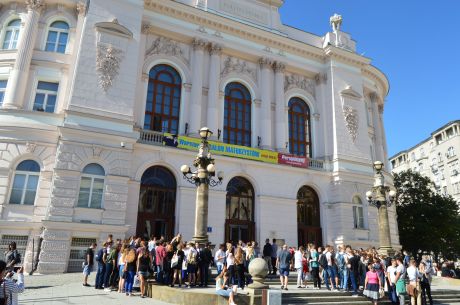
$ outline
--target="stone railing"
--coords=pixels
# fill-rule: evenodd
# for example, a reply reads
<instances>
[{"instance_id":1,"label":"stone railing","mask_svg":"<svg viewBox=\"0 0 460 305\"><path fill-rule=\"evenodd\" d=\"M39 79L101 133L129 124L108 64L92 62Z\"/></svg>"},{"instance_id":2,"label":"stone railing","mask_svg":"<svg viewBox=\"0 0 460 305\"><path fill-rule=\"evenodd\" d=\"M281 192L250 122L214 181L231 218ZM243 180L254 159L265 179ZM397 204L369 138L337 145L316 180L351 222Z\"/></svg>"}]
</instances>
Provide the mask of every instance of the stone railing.
<instances>
[{"instance_id":1,"label":"stone railing","mask_svg":"<svg viewBox=\"0 0 460 305\"><path fill-rule=\"evenodd\" d=\"M324 161L320 160L309 159L309 167L310 169L319 170L323 170L327 169L325 167Z\"/></svg>"},{"instance_id":2,"label":"stone railing","mask_svg":"<svg viewBox=\"0 0 460 305\"><path fill-rule=\"evenodd\" d=\"M152 145L163 145L163 133L149 130L140 130L140 137L138 142L140 143Z\"/></svg>"}]
</instances>

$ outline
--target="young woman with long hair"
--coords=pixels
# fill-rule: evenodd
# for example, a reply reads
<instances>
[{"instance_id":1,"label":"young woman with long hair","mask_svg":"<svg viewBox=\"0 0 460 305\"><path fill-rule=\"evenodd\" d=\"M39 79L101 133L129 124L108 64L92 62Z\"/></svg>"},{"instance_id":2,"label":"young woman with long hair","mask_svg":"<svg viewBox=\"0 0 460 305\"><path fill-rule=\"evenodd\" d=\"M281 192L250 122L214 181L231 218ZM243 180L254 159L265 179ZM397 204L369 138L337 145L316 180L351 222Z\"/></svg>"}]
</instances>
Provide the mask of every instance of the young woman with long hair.
<instances>
[{"instance_id":1,"label":"young woman with long hair","mask_svg":"<svg viewBox=\"0 0 460 305\"><path fill-rule=\"evenodd\" d=\"M146 282L147 278L149 275L149 270L151 263L150 257L148 252L147 249L143 248L140 253L137 260L137 273L139 277L140 285L141 296L143 299L146 295Z\"/></svg>"},{"instance_id":2,"label":"young woman with long hair","mask_svg":"<svg viewBox=\"0 0 460 305\"><path fill-rule=\"evenodd\" d=\"M124 270L126 259L126 257L129 251L129 245L125 243L126 244L123 244L118 257L117 261L119 273L119 277L118 290L119 293L122 293L124 288L124 284L125 280L123 275L125 271Z\"/></svg>"},{"instance_id":3,"label":"young woman with long hair","mask_svg":"<svg viewBox=\"0 0 460 305\"><path fill-rule=\"evenodd\" d=\"M225 265L221 273L215 278L216 280L216 294L217 294L224 297L228 297L229 298L228 303L230 305L236 305L234 302L234 294L235 296L237 290L237 286L236 285L226 288L225 284L228 280L228 271L226 266Z\"/></svg>"},{"instance_id":4,"label":"young woman with long hair","mask_svg":"<svg viewBox=\"0 0 460 305\"><path fill-rule=\"evenodd\" d=\"M235 267L238 280L238 287L242 289L244 289L245 284L244 273L245 268L244 267L244 258L243 251L241 246L238 246L236 250L234 262L235 263Z\"/></svg>"},{"instance_id":5,"label":"young woman with long hair","mask_svg":"<svg viewBox=\"0 0 460 305\"><path fill-rule=\"evenodd\" d=\"M177 277L179 281L179 287L183 286L182 285L182 264L184 260L185 255L183 250L183 244L179 243L173 257L173 261L177 259L177 264L173 267L172 268L174 273L173 274L173 279L170 287L174 287Z\"/></svg>"},{"instance_id":6,"label":"young woman with long hair","mask_svg":"<svg viewBox=\"0 0 460 305\"><path fill-rule=\"evenodd\" d=\"M125 292L127 296L132 296L132 292L135 274L136 274L136 252L134 249L130 249L126 257L124 269L125 275L124 273L125 279Z\"/></svg>"}]
</instances>

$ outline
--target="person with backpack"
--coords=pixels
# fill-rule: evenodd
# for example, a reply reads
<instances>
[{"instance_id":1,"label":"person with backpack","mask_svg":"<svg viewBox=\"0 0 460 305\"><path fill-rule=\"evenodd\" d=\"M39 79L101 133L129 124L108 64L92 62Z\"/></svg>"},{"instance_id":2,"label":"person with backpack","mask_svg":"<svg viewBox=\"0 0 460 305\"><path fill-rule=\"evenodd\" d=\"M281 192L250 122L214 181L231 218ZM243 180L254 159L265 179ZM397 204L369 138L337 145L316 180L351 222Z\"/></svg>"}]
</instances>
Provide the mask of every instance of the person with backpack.
<instances>
[{"instance_id":1,"label":"person with backpack","mask_svg":"<svg viewBox=\"0 0 460 305\"><path fill-rule=\"evenodd\" d=\"M18 293L22 293L25 289L24 284L24 280L23 267L20 267L17 272L18 276L17 281L15 281L10 277L6 276L7 272L10 272L7 268L7 262L0 260L0 305L18 305Z\"/></svg>"},{"instance_id":2,"label":"person with backpack","mask_svg":"<svg viewBox=\"0 0 460 305\"><path fill-rule=\"evenodd\" d=\"M266 262L268 267L269 275L273 273L272 260L272 246L270 243L269 239L267 237L266 242L265 246L264 244L262 255L263 253L263 258Z\"/></svg>"},{"instance_id":3,"label":"person with backpack","mask_svg":"<svg viewBox=\"0 0 460 305\"><path fill-rule=\"evenodd\" d=\"M83 264L83 273L84 277L83 282L83 286L88 287L90 286L87 282L89 276L93 268L94 262L94 249L96 249L97 245L96 243L92 243L85 253L85 260Z\"/></svg>"},{"instance_id":4,"label":"person with backpack","mask_svg":"<svg viewBox=\"0 0 460 305\"><path fill-rule=\"evenodd\" d=\"M16 242L12 241L9 245L8 247L8 251L5 252L5 256L7 267L7 271L11 272L14 270L14 266L21 263L21 256L17 249L16 248Z\"/></svg>"},{"instance_id":5,"label":"person with backpack","mask_svg":"<svg viewBox=\"0 0 460 305\"><path fill-rule=\"evenodd\" d=\"M333 265L334 261L331 250L331 246L327 245L326 248L325 253L321 256L320 261L320 263L325 271L325 277L324 279L326 286L327 289L330 290L329 281L332 283L333 289L334 291L338 291L335 280L335 272L334 267Z\"/></svg>"},{"instance_id":6,"label":"person with backpack","mask_svg":"<svg viewBox=\"0 0 460 305\"><path fill-rule=\"evenodd\" d=\"M189 283L188 288L195 287L196 285L197 262L197 256L198 254L196 248L195 250L195 245L193 242L189 242L188 245L188 249L186 252L187 272L189 275Z\"/></svg>"},{"instance_id":7,"label":"person with backpack","mask_svg":"<svg viewBox=\"0 0 460 305\"><path fill-rule=\"evenodd\" d=\"M209 267L213 259L212 253L210 249L210 243L207 243L204 248L200 251L200 256L199 254L200 260L200 270L201 278L200 287L208 287L209 271Z\"/></svg>"},{"instance_id":8,"label":"person with backpack","mask_svg":"<svg viewBox=\"0 0 460 305\"><path fill-rule=\"evenodd\" d=\"M97 253L95 259L98 264L95 282L95 289L103 289L104 278L105 272L105 258L106 254L107 242L105 242L102 247Z\"/></svg>"},{"instance_id":9,"label":"person with backpack","mask_svg":"<svg viewBox=\"0 0 460 305\"><path fill-rule=\"evenodd\" d=\"M343 246L339 246L339 251L336 256L336 263L338 271L338 276L340 281L339 288L340 289L347 289L347 285L348 283L347 279L348 275L346 266L344 249Z\"/></svg>"},{"instance_id":10,"label":"person with backpack","mask_svg":"<svg viewBox=\"0 0 460 305\"><path fill-rule=\"evenodd\" d=\"M351 249L350 250L348 254L348 267L350 271L349 276L350 274L350 280L352 285L353 293L352 291L352 296L357 297L358 295L358 280L359 272L360 258L357 254L357 252Z\"/></svg>"}]
</instances>

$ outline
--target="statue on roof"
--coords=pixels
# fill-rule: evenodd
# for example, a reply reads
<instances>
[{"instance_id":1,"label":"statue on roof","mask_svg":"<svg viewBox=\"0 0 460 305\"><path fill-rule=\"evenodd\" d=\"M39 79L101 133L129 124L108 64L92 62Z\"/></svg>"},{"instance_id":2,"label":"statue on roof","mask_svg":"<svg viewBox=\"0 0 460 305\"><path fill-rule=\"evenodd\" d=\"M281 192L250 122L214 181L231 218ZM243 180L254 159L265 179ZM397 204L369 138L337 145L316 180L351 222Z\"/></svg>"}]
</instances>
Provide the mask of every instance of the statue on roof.
<instances>
[{"instance_id":1,"label":"statue on roof","mask_svg":"<svg viewBox=\"0 0 460 305\"><path fill-rule=\"evenodd\" d=\"M332 26L333 32L341 31L340 30L340 29L342 22L342 16L335 13L334 15L330 17L330 25Z\"/></svg>"}]
</instances>

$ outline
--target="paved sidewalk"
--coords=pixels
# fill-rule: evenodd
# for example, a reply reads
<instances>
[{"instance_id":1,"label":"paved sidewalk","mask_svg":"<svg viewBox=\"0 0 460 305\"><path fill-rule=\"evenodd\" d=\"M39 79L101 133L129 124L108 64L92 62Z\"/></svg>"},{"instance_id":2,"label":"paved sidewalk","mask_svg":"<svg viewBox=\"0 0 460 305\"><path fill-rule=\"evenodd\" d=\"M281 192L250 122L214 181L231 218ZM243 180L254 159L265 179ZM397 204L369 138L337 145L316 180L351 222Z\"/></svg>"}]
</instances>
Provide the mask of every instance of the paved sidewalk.
<instances>
[{"instance_id":1,"label":"paved sidewalk","mask_svg":"<svg viewBox=\"0 0 460 305\"><path fill-rule=\"evenodd\" d=\"M153 305L172 305L167 303L154 300L150 298L140 298L140 294L136 293L132 298L116 292L105 292L102 290L97 290L92 287L82 287L82 274L72 274L44 275L25 276L25 292L19 295L19 304L24 305L60 305L67 304L90 305L127 305L125 304L140 305L146 304ZM91 274L89 283L93 286L95 277Z\"/></svg>"}]
</instances>

